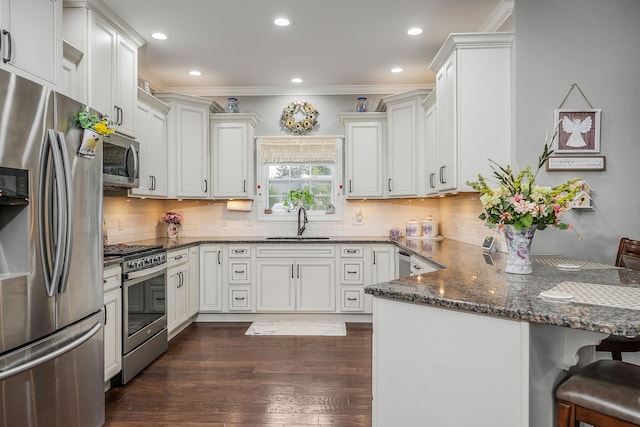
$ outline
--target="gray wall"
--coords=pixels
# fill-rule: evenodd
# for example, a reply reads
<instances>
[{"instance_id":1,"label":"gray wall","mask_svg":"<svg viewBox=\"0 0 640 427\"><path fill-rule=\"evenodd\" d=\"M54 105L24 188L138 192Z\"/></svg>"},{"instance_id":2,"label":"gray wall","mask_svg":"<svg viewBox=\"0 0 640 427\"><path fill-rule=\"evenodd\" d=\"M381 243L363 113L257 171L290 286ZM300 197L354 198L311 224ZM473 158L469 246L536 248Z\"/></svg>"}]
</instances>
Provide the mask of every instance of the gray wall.
<instances>
[{"instance_id":1,"label":"gray wall","mask_svg":"<svg viewBox=\"0 0 640 427\"><path fill-rule=\"evenodd\" d=\"M640 194L638 174L640 167L640 24L640 0L516 0L514 9L516 34L515 65L516 157L520 165L535 164L544 144L546 130L553 128L553 112L561 103L573 82L578 84L594 107L602 109L601 132L601 155L606 156L606 172L539 172L538 181L544 185L554 185L573 176L581 176L593 189L594 210L589 211L573 211L564 215L564 220L575 224L584 240L578 240L575 233L549 229L537 233L533 246L534 253L556 253L613 263L619 239L625 237L640 239ZM575 89L563 108L590 108Z\"/></svg>"}]
</instances>

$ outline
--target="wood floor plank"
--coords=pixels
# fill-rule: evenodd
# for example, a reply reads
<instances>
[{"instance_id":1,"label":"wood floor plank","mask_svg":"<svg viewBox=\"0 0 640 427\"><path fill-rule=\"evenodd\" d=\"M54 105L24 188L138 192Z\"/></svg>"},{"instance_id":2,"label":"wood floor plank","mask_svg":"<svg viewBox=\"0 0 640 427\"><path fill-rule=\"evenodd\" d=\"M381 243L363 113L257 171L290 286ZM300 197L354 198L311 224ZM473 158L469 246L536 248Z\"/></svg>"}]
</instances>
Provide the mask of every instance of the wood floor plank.
<instances>
[{"instance_id":1,"label":"wood floor plank","mask_svg":"<svg viewBox=\"0 0 640 427\"><path fill-rule=\"evenodd\" d=\"M302 427L306 426L371 427L371 346L372 330L370 324L347 324L347 337L244 336L249 323L199 323L192 325L171 342L168 351L125 386L112 388L106 395L106 427L176 426L185 427Z\"/></svg>"}]
</instances>

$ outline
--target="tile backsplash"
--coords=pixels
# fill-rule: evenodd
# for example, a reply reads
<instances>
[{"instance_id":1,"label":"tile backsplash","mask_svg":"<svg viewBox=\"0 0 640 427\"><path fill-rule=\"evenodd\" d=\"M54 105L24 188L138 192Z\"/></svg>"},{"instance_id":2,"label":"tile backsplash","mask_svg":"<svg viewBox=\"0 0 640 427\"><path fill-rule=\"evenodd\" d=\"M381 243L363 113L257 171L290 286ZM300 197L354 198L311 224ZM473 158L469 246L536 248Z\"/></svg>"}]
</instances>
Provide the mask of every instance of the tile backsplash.
<instances>
[{"instance_id":1,"label":"tile backsplash","mask_svg":"<svg viewBox=\"0 0 640 427\"><path fill-rule=\"evenodd\" d=\"M129 198L122 196L104 196L104 214L108 243L114 244L165 236L167 225L160 220L165 212L171 210L180 212L184 218L180 231L180 235L188 237L237 236L257 237L266 236L295 235L297 230L296 220L286 221L258 221L254 210L250 212L227 211L226 201L200 200L162 200ZM336 217L337 221L325 222L309 220L305 234L311 236L387 236L391 228L404 229L407 222L412 218L420 220L430 214L439 224L439 232L447 238L480 246L489 231L477 217L480 212L480 203L476 194L451 197L422 199L352 200L344 202L342 218ZM358 221L357 213L362 213L362 221Z\"/></svg>"}]
</instances>

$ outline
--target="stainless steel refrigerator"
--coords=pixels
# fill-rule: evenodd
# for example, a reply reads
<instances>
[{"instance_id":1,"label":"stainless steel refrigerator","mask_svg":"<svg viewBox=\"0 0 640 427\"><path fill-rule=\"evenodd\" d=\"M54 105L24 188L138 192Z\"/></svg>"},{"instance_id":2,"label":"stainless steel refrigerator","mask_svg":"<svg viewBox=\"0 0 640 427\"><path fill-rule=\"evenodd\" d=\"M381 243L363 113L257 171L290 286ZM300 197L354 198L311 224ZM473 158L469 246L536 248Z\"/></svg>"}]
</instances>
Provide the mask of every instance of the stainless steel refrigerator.
<instances>
[{"instance_id":1,"label":"stainless steel refrigerator","mask_svg":"<svg viewBox=\"0 0 640 427\"><path fill-rule=\"evenodd\" d=\"M78 156L82 130L74 125L81 104L40 85L0 70L0 427L35 426L93 427L104 424L103 296L101 223L102 209L102 154L99 148L94 158Z\"/></svg>"}]
</instances>

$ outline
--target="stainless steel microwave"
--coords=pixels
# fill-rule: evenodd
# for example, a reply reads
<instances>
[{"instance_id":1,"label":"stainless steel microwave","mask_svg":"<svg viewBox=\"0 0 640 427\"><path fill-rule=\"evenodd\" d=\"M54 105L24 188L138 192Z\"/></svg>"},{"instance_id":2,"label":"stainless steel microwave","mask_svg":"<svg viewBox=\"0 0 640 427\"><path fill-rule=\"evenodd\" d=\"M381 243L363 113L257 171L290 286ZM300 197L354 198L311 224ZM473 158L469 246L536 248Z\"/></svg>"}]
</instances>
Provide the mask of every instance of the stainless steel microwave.
<instances>
[{"instance_id":1,"label":"stainless steel microwave","mask_svg":"<svg viewBox=\"0 0 640 427\"><path fill-rule=\"evenodd\" d=\"M105 187L113 187L136 188L139 186L139 143L123 135L114 133L109 136L104 138L103 147L103 183Z\"/></svg>"}]
</instances>

